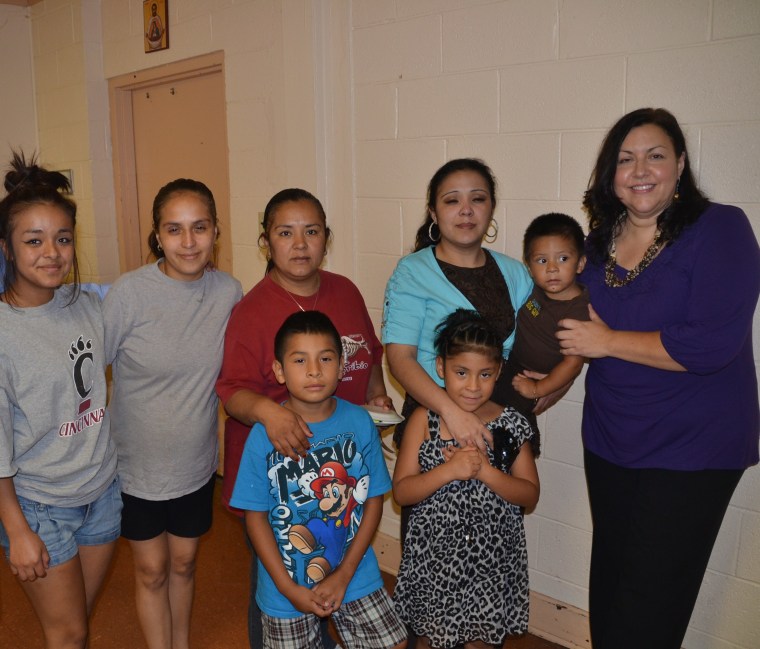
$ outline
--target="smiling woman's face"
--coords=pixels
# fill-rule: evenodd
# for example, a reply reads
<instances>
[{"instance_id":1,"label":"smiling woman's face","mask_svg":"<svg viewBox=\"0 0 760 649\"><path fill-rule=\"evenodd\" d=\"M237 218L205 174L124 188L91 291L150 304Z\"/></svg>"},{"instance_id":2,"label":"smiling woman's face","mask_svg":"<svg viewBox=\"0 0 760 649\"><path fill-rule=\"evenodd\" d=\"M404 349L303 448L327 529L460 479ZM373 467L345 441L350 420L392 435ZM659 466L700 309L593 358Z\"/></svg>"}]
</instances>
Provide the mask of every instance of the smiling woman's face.
<instances>
[{"instance_id":1,"label":"smiling woman's face","mask_svg":"<svg viewBox=\"0 0 760 649\"><path fill-rule=\"evenodd\" d=\"M212 256L217 233L216 226L208 208L208 204L197 194L191 191L184 191L176 193L167 200L161 209L160 220L156 232L157 240L163 248L164 256L163 270L168 276L181 281L193 281L199 279L204 273L207 265Z\"/></svg>"},{"instance_id":2,"label":"smiling woman's face","mask_svg":"<svg viewBox=\"0 0 760 649\"><path fill-rule=\"evenodd\" d=\"M664 130L653 124L647 124L631 129L620 147L614 183L615 193L628 211L629 217L640 220L657 218L673 200L678 179L683 170L685 155L677 156L672 142Z\"/></svg>"},{"instance_id":3,"label":"smiling woman's face","mask_svg":"<svg viewBox=\"0 0 760 649\"><path fill-rule=\"evenodd\" d=\"M12 289L23 306L35 306L43 304L52 299L54 290L64 282L72 268L75 256L73 219L58 206L45 203L38 203L26 208L13 217L10 235L10 243L3 241L2 250L15 269L15 281Z\"/></svg>"}]
</instances>

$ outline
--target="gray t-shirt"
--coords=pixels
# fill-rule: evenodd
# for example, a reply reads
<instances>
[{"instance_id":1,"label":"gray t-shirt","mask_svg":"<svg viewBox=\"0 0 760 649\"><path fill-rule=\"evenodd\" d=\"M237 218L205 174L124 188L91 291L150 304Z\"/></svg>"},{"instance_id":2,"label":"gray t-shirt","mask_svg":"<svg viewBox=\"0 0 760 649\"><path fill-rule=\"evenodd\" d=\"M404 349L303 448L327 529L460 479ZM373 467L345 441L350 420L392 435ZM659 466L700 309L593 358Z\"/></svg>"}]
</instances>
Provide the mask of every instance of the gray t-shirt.
<instances>
[{"instance_id":1,"label":"gray t-shirt","mask_svg":"<svg viewBox=\"0 0 760 649\"><path fill-rule=\"evenodd\" d=\"M214 387L221 365L225 327L232 308L242 295L241 283L222 271L206 272L200 279L190 282L174 280L160 271L159 262L142 267L119 278L110 289L104 302L106 330L106 357L113 369L113 392L110 403L112 433L118 449L120 476L124 493L149 500L165 500L186 495L201 488L216 470L218 459L217 424L218 402Z\"/></svg>"},{"instance_id":2,"label":"gray t-shirt","mask_svg":"<svg viewBox=\"0 0 760 649\"><path fill-rule=\"evenodd\" d=\"M116 450L109 434L109 417L106 408L106 390L103 317L99 297L82 291L75 302L69 304L74 290L70 284L56 290L52 301L39 307L15 308L0 302L0 478L13 476L16 494L32 500L61 507L83 506L96 500L112 482L116 473Z\"/></svg>"}]
</instances>

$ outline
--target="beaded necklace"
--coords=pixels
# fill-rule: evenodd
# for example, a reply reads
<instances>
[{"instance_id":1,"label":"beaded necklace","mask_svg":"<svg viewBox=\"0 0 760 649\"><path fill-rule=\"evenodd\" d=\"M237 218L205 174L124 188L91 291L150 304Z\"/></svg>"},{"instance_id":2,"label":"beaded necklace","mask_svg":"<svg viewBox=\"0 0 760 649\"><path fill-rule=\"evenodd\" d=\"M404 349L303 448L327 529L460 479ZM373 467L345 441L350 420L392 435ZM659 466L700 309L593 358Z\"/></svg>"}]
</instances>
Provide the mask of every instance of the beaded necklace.
<instances>
[{"instance_id":1,"label":"beaded necklace","mask_svg":"<svg viewBox=\"0 0 760 649\"><path fill-rule=\"evenodd\" d=\"M660 251L662 232L657 228L653 242L647 249L641 260L635 267L628 271L622 279L618 278L615 272L616 267L615 246L614 237L611 242L608 257L605 266L605 285L612 288L618 288L626 285L633 281L638 275L648 267Z\"/></svg>"}]
</instances>

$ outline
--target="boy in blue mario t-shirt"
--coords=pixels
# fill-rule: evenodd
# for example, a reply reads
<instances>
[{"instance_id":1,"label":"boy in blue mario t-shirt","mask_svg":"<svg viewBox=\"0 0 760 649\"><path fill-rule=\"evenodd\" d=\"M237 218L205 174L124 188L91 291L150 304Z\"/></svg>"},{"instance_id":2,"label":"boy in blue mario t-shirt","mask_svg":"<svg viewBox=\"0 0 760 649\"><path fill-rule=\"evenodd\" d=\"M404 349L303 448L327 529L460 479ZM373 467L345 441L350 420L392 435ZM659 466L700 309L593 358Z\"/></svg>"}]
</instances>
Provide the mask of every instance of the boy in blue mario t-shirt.
<instances>
[{"instance_id":1,"label":"boy in blue mario t-shirt","mask_svg":"<svg viewBox=\"0 0 760 649\"><path fill-rule=\"evenodd\" d=\"M289 397L284 406L298 414L308 425L312 433L310 450L297 462L275 451L262 424L256 424L249 435L230 505L246 511L246 526L260 563L256 600L261 609L264 632L264 647L280 648L321 647L319 619L331 615L345 648L404 649L407 633L384 589L379 567L370 543L382 515L383 497L392 487L375 426L366 410L332 396L342 375L343 358L340 336L329 318L316 310L294 313L284 323L275 337L274 377L288 388Z\"/></svg>"}]
</instances>

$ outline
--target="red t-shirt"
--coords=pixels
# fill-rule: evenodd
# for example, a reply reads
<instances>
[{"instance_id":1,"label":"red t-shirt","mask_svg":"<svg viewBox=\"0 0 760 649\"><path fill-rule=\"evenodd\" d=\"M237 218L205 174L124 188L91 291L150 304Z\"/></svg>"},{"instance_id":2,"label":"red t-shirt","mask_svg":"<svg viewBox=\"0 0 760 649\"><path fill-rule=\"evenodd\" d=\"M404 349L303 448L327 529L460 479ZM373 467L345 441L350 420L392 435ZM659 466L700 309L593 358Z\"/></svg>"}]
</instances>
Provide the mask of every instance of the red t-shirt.
<instances>
[{"instance_id":1,"label":"red t-shirt","mask_svg":"<svg viewBox=\"0 0 760 649\"><path fill-rule=\"evenodd\" d=\"M293 298L267 275L234 308L226 329L223 361L216 388L223 405L239 390L248 389L280 403L288 398L287 388L277 382L271 369L274 358L274 337L284 320L299 309ZM365 403L372 367L381 364L383 349L376 335L364 301L357 287L345 277L326 271L319 271L321 280L318 295L295 298L306 309L315 309L324 313L331 319L341 336L345 356L344 375L336 391L335 395L360 406ZM243 451L250 427L230 417L225 423L223 500L227 505L231 496Z\"/></svg>"}]
</instances>

